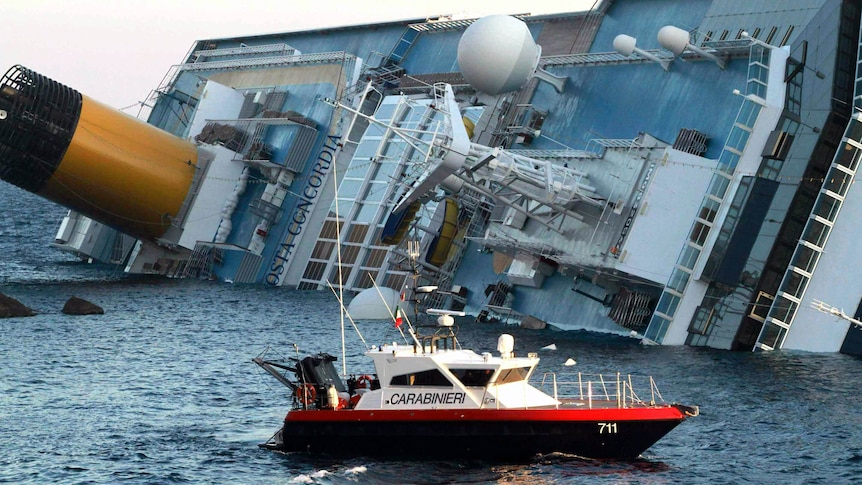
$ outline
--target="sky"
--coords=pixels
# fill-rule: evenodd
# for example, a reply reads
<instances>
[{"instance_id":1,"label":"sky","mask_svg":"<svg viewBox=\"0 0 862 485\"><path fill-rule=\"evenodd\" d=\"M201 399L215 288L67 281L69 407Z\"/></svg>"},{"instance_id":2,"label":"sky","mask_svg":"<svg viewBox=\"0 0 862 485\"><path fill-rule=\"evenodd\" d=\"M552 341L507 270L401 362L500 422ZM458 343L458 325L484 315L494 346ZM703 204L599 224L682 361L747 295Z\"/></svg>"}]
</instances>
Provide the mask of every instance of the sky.
<instances>
[{"instance_id":1,"label":"sky","mask_svg":"<svg viewBox=\"0 0 862 485\"><path fill-rule=\"evenodd\" d=\"M505 14L587 11L596 0L476 0L469 2L458 0L411 1L407 0L51 0L0 0L0 73L5 73L12 65L19 64L71 87L92 98L133 115L138 112L138 106L161 81L172 65L180 63L196 40L360 24L391 20L435 17L448 13L465 19L500 13Z\"/></svg>"}]
</instances>

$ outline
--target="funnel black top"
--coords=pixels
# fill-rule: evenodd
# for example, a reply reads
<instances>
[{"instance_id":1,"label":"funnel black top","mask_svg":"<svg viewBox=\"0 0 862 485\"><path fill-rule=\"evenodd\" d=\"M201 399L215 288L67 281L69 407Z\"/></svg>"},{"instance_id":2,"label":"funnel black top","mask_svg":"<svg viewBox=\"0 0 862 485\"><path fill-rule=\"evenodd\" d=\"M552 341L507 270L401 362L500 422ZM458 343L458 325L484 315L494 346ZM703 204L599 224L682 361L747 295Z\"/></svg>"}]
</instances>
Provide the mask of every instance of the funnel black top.
<instances>
[{"instance_id":1,"label":"funnel black top","mask_svg":"<svg viewBox=\"0 0 862 485\"><path fill-rule=\"evenodd\" d=\"M38 192L55 171L68 148L75 131L81 111L82 97L79 92L22 66L16 65L9 69L0 81L0 178L31 192Z\"/></svg>"}]
</instances>

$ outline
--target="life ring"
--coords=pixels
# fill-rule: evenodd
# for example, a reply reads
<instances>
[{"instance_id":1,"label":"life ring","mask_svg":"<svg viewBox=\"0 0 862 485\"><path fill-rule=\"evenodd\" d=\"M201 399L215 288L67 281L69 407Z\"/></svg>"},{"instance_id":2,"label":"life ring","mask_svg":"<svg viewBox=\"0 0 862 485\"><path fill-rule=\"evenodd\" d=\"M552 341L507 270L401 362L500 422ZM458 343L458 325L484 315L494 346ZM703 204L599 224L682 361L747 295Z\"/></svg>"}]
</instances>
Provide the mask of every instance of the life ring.
<instances>
[{"instance_id":1,"label":"life ring","mask_svg":"<svg viewBox=\"0 0 862 485\"><path fill-rule=\"evenodd\" d=\"M315 401L316 397L316 389L314 385L310 384L303 384L295 388L295 395L299 402L307 406Z\"/></svg>"},{"instance_id":2,"label":"life ring","mask_svg":"<svg viewBox=\"0 0 862 485\"><path fill-rule=\"evenodd\" d=\"M372 377L368 375L362 375L357 379L356 386L357 389L371 389Z\"/></svg>"}]
</instances>

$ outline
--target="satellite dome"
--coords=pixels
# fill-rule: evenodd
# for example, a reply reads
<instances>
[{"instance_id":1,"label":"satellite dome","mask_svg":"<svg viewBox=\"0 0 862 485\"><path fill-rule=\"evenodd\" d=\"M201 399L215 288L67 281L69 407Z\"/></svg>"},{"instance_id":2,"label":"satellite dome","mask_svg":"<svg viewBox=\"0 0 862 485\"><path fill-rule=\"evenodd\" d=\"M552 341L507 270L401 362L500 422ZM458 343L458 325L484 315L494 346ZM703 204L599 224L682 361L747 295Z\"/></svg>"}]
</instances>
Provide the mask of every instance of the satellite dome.
<instances>
[{"instance_id":1,"label":"satellite dome","mask_svg":"<svg viewBox=\"0 0 862 485\"><path fill-rule=\"evenodd\" d=\"M355 296L348 306L348 312L353 319L358 320L382 320L391 319L394 311L400 300L400 293L393 289L385 287L376 288L372 287L362 291Z\"/></svg>"},{"instance_id":2,"label":"satellite dome","mask_svg":"<svg viewBox=\"0 0 862 485\"><path fill-rule=\"evenodd\" d=\"M670 51L675 55L678 56L683 53L690 42L690 36L689 32L674 26L669 25L660 29L657 35L658 40L661 46Z\"/></svg>"},{"instance_id":3,"label":"satellite dome","mask_svg":"<svg viewBox=\"0 0 862 485\"><path fill-rule=\"evenodd\" d=\"M473 86L480 91L490 95L496 95L516 90L526 83L535 72L541 51L534 41L526 24L522 21L510 16L502 15L492 15L477 20L466 29L459 42L457 53L457 60L464 78Z\"/></svg>"}]
</instances>

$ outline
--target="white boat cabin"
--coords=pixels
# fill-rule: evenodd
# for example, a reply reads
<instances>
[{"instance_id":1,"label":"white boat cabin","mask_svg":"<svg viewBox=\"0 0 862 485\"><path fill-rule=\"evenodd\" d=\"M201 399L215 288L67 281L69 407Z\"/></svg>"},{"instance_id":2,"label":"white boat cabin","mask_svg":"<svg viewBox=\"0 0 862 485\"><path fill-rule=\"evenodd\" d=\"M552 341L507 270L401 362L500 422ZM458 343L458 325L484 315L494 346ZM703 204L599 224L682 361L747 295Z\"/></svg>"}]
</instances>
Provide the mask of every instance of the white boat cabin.
<instances>
[{"instance_id":1,"label":"white boat cabin","mask_svg":"<svg viewBox=\"0 0 862 485\"><path fill-rule=\"evenodd\" d=\"M357 389L362 396L353 408L359 410L386 409L491 409L551 407L560 404L556 399L530 385L528 381L540 360L532 354L527 357L515 357L513 351L513 337L507 334L502 335L498 341L499 357L488 353L478 354L473 351L459 348L454 334L450 331L429 336L416 336L414 345L389 344L373 348L365 353L374 363L381 388L373 390Z\"/></svg>"}]
</instances>

